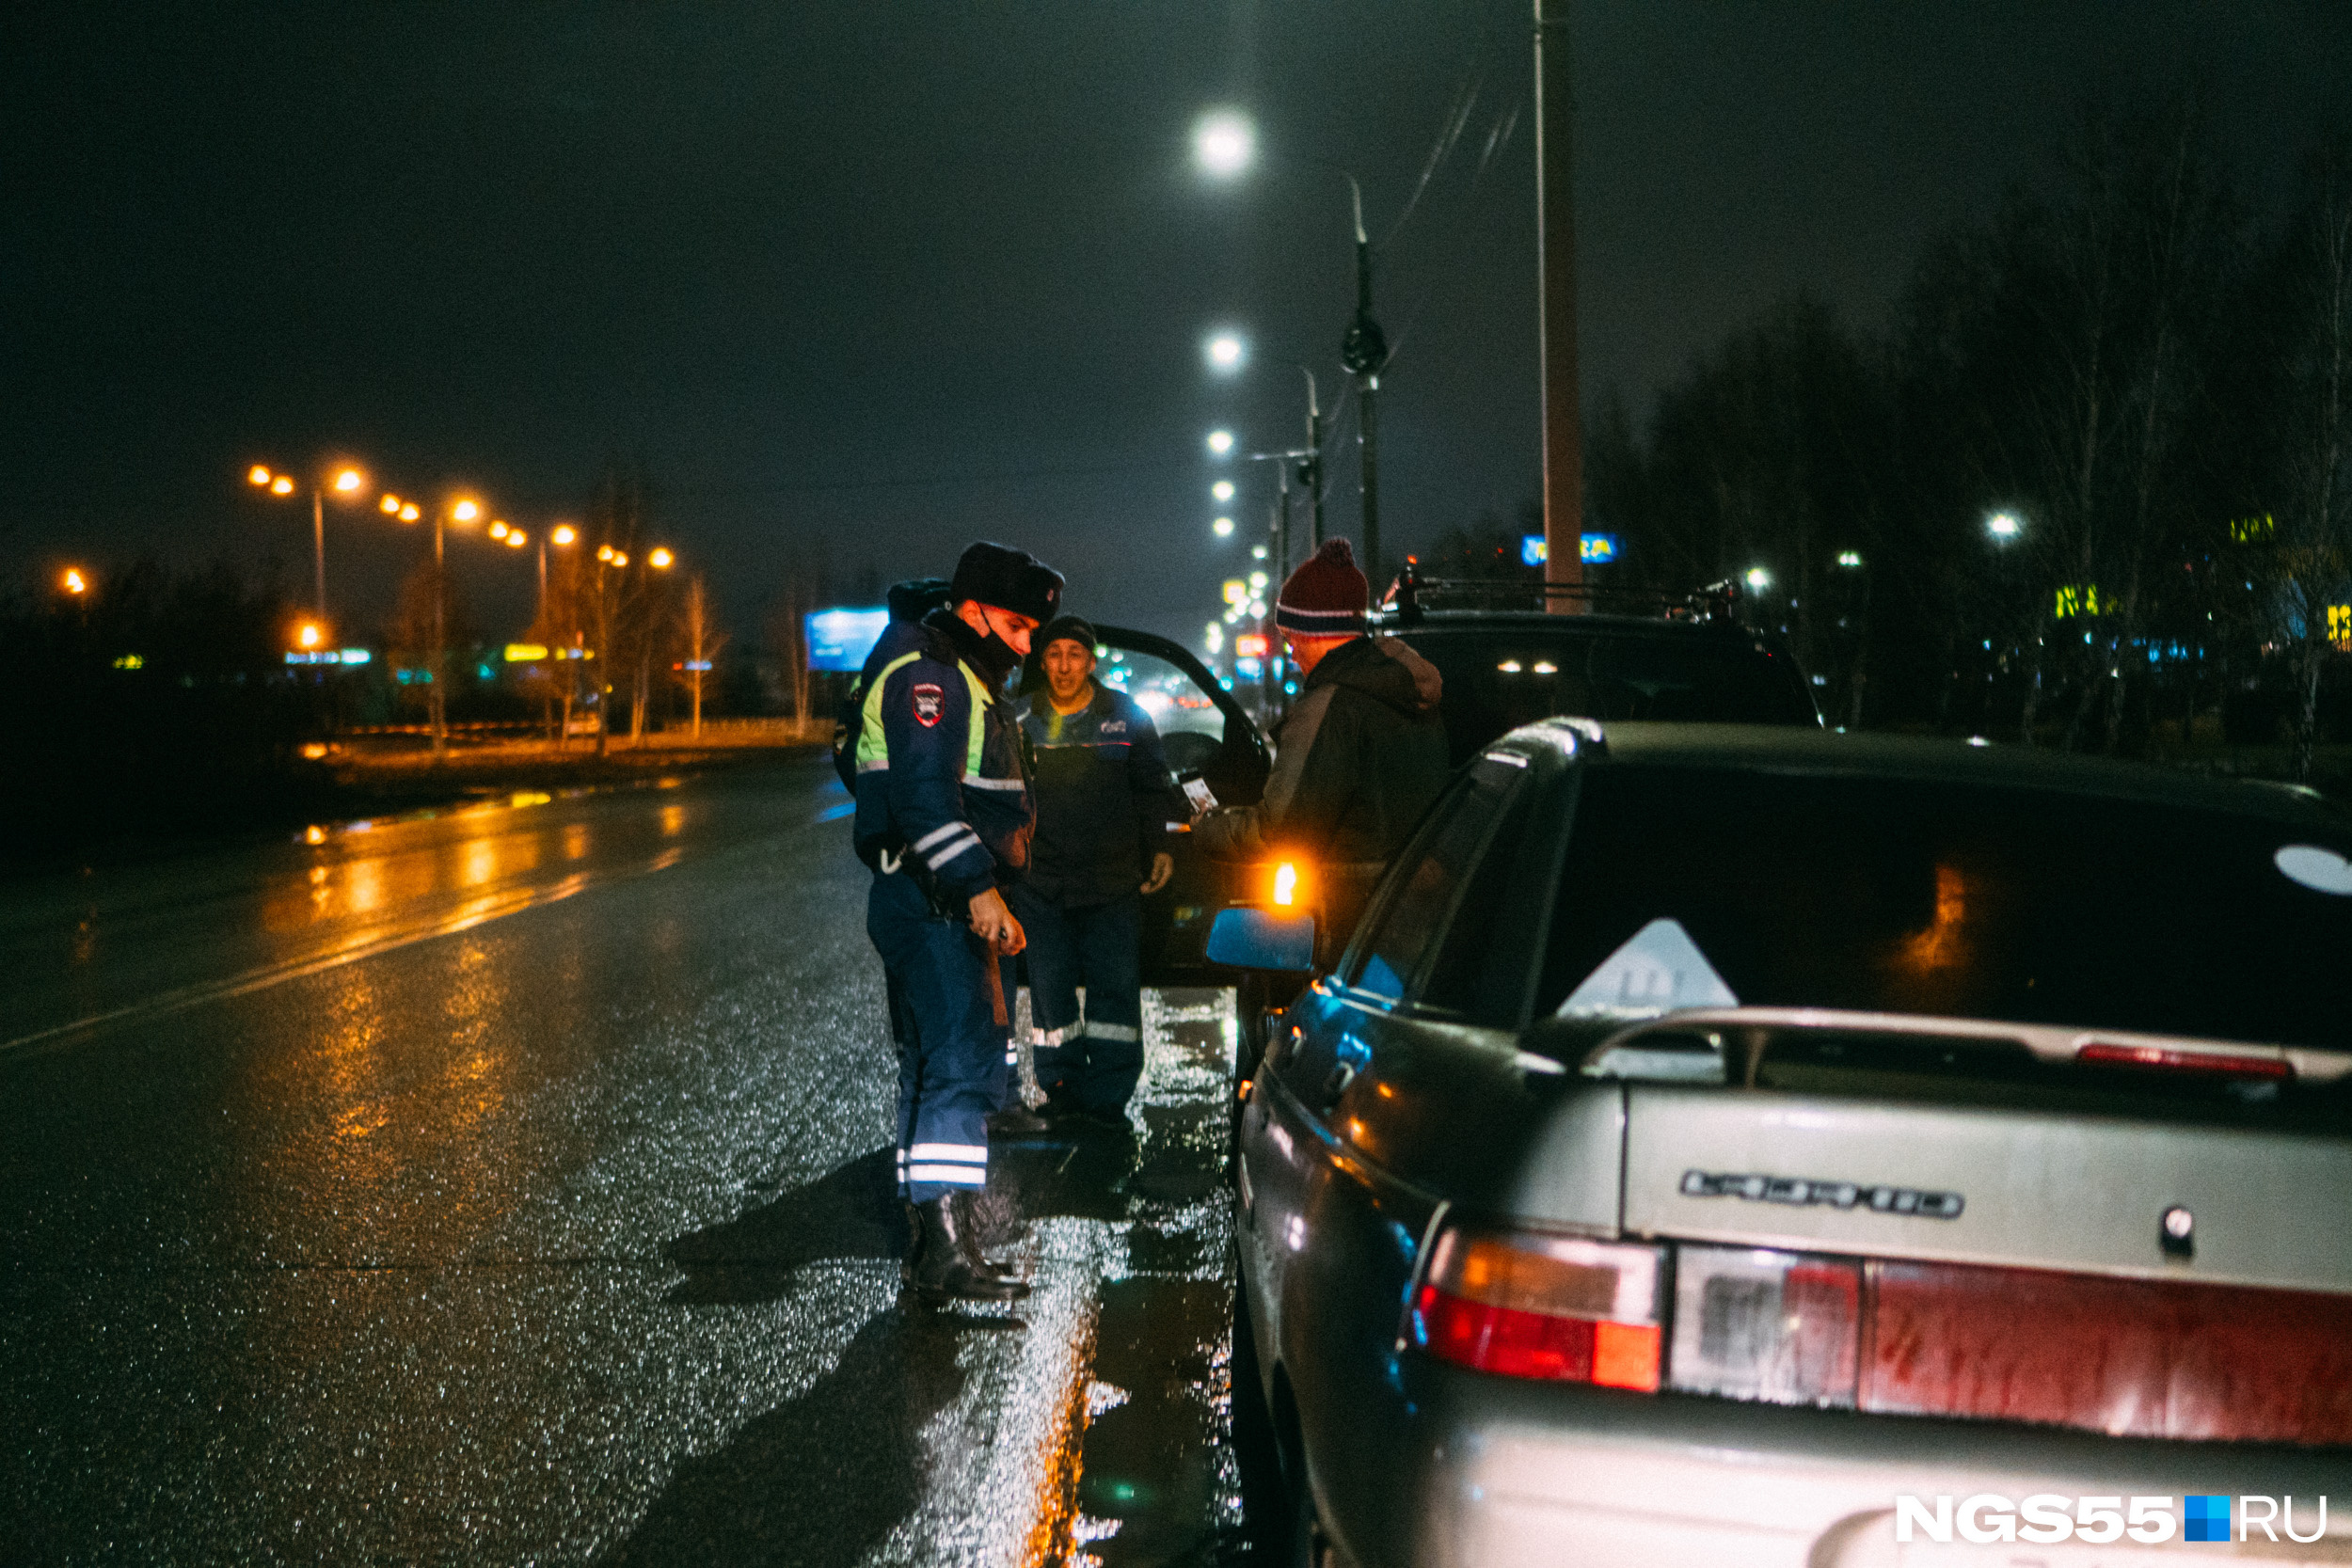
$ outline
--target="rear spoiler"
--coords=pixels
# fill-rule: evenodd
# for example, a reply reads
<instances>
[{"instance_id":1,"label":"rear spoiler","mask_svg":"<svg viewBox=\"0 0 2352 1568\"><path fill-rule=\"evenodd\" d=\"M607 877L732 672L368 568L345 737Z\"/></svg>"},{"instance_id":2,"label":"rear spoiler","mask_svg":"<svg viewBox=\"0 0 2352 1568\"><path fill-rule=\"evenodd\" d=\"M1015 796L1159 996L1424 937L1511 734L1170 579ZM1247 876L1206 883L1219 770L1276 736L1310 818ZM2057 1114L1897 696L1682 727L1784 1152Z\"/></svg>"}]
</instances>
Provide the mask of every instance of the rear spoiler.
<instances>
[{"instance_id":1,"label":"rear spoiler","mask_svg":"<svg viewBox=\"0 0 2352 1568\"><path fill-rule=\"evenodd\" d=\"M1735 1007L1685 1009L1634 1022L1607 1036L1584 1053L1578 1070L1590 1077L1753 1084L1765 1049L1776 1037L1811 1034L1916 1039L1924 1050L1939 1043L2021 1047L2042 1064L2138 1067L2185 1072L2333 1083L2352 1078L2352 1052L2040 1024L1839 1009Z\"/></svg>"}]
</instances>

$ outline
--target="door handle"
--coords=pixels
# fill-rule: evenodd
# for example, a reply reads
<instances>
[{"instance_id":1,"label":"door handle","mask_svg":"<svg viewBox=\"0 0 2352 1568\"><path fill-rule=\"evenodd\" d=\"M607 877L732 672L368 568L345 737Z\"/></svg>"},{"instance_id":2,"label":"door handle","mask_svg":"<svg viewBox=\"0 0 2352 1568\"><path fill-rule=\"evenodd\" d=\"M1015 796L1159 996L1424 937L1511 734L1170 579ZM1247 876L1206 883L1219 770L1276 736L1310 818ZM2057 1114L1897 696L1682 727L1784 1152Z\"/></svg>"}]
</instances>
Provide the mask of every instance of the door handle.
<instances>
[{"instance_id":1,"label":"door handle","mask_svg":"<svg viewBox=\"0 0 2352 1568\"><path fill-rule=\"evenodd\" d=\"M1357 1076L1359 1070L1354 1064L1343 1061L1333 1068L1324 1085L1324 1107L1327 1110L1341 1099Z\"/></svg>"}]
</instances>

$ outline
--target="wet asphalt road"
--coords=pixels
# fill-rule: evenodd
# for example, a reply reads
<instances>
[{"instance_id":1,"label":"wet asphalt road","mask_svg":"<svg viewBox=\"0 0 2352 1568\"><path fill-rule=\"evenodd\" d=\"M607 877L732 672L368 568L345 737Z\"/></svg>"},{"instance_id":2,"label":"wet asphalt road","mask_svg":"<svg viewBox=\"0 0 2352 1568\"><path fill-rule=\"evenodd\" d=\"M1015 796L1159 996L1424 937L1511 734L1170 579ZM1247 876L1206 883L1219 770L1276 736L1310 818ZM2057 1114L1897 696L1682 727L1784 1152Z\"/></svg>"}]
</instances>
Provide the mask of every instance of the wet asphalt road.
<instances>
[{"instance_id":1,"label":"wet asphalt road","mask_svg":"<svg viewBox=\"0 0 2352 1568\"><path fill-rule=\"evenodd\" d=\"M1209 1562L1242 1555L1242 1499L1229 1439L1228 1241L1219 1169L1232 1023L1221 993L1148 994L1149 1069L1130 1137L1043 1138L996 1151L1001 1235L1038 1290L1020 1307L940 1315L899 1304L888 1142L894 1075L841 791L818 758L572 798L524 797L144 866L0 886L0 1559L37 1562L377 1561L804 1563Z\"/></svg>"}]
</instances>

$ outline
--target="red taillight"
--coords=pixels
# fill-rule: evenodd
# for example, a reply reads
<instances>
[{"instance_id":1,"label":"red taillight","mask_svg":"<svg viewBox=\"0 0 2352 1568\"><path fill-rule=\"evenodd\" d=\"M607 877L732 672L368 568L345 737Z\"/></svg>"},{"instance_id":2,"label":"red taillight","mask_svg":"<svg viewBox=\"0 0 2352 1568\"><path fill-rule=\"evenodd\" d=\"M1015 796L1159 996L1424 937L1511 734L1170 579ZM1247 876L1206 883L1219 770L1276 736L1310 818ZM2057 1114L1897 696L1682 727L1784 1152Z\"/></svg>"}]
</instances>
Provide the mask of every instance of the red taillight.
<instances>
[{"instance_id":1,"label":"red taillight","mask_svg":"<svg viewBox=\"0 0 2352 1568\"><path fill-rule=\"evenodd\" d=\"M2293 1077L2293 1068L2285 1058L2097 1042L2079 1047L2074 1058L2082 1063L2234 1076L2285 1079Z\"/></svg>"},{"instance_id":2,"label":"red taillight","mask_svg":"<svg viewBox=\"0 0 2352 1568\"><path fill-rule=\"evenodd\" d=\"M1859 1406L1867 1411L1994 1418L2076 1427L2124 1435L2326 1444L2352 1443L2352 1297L2180 1282L1890 1261L1868 1265L1869 1329L1860 1371Z\"/></svg>"},{"instance_id":3,"label":"red taillight","mask_svg":"<svg viewBox=\"0 0 2352 1568\"><path fill-rule=\"evenodd\" d=\"M1578 1382L1648 1391L1659 1386L1661 1335L1658 1311L1659 1249L1523 1233L1498 1236L1449 1231L1440 1237L1412 1313L1413 1338L1433 1355L1473 1369L1518 1377Z\"/></svg>"},{"instance_id":4,"label":"red taillight","mask_svg":"<svg viewBox=\"0 0 2352 1568\"><path fill-rule=\"evenodd\" d=\"M2327 1445L2352 1444L2352 1295L1939 1263L1853 1259L1763 1249L1677 1245L1671 1312L1658 1297L1665 1249L1527 1234L1440 1236L1408 1323L1415 1341L1438 1358L1502 1375L1849 1408L1872 1413L2006 1419L2136 1436Z\"/></svg>"}]
</instances>

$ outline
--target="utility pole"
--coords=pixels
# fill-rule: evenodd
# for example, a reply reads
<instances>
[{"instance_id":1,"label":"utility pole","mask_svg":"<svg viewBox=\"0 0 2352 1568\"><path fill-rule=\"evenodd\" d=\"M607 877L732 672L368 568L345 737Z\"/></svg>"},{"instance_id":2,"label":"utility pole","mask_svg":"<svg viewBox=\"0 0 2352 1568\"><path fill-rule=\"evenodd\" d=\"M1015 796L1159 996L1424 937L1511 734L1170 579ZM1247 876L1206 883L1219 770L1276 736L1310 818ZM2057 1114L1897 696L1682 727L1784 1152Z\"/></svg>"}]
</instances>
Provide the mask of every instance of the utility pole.
<instances>
[{"instance_id":1,"label":"utility pole","mask_svg":"<svg viewBox=\"0 0 2352 1568\"><path fill-rule=\"evenodd\" d=\"M1389 354L1384 334L1371 312L1372 254L1363 221L1360 188L1353 175L1349 174L1355 233L1358 293L1356 313L1343 340L1341 355L1343 367L1356 377L1358 390L1364 569L1375 602L1381 594L1378 509L1376 404L1379 373ZM1319 472L1316 492L1320 496Z\"/></svg>"},{"instance_id":2,"label":"utility pole","mask_svg":"<svg viewBox=\"0 0 2352 1568\"><path fill-rule=\"evenodd\" d=\"M1299 470L1300 483L1309 495L1311 506L1311 554L1320 547L1324 535L1324 488L1322 452L1323 422L1319 408L1316 382L1311 369L1300 364L1308 388L1307 437L1305 455ZM1288 558L1286 542L1283 577L1288 575Z\"/></svg>"},{"instance_id":3,"label":"utility pole","mask_svg":"<svg viewBox=\"0 0 2352 1568\"><path fill-rule=\"evenodd\" d=\"M445 693L443 677L445 626L444 522L447 508L445 503L437 506L434 515L434 654L428 678L433 755L437 762L446 754Z\"/></svg>"},{"instance_id":4,"label":"utility pole","mask_svg":"<svg viewBox=\"0 0 2352 1568\"><path fill-rule=\"evenodd\" d=\"M1545 580L1548 586L1581 585L1581 459L1577 354L1573 190L1571 0L1534 0L1534 38L1544 450ZM1579 596L1546 594L1547 610L1574 614L1584 608Z\"/></svg>"}]
</instances>

